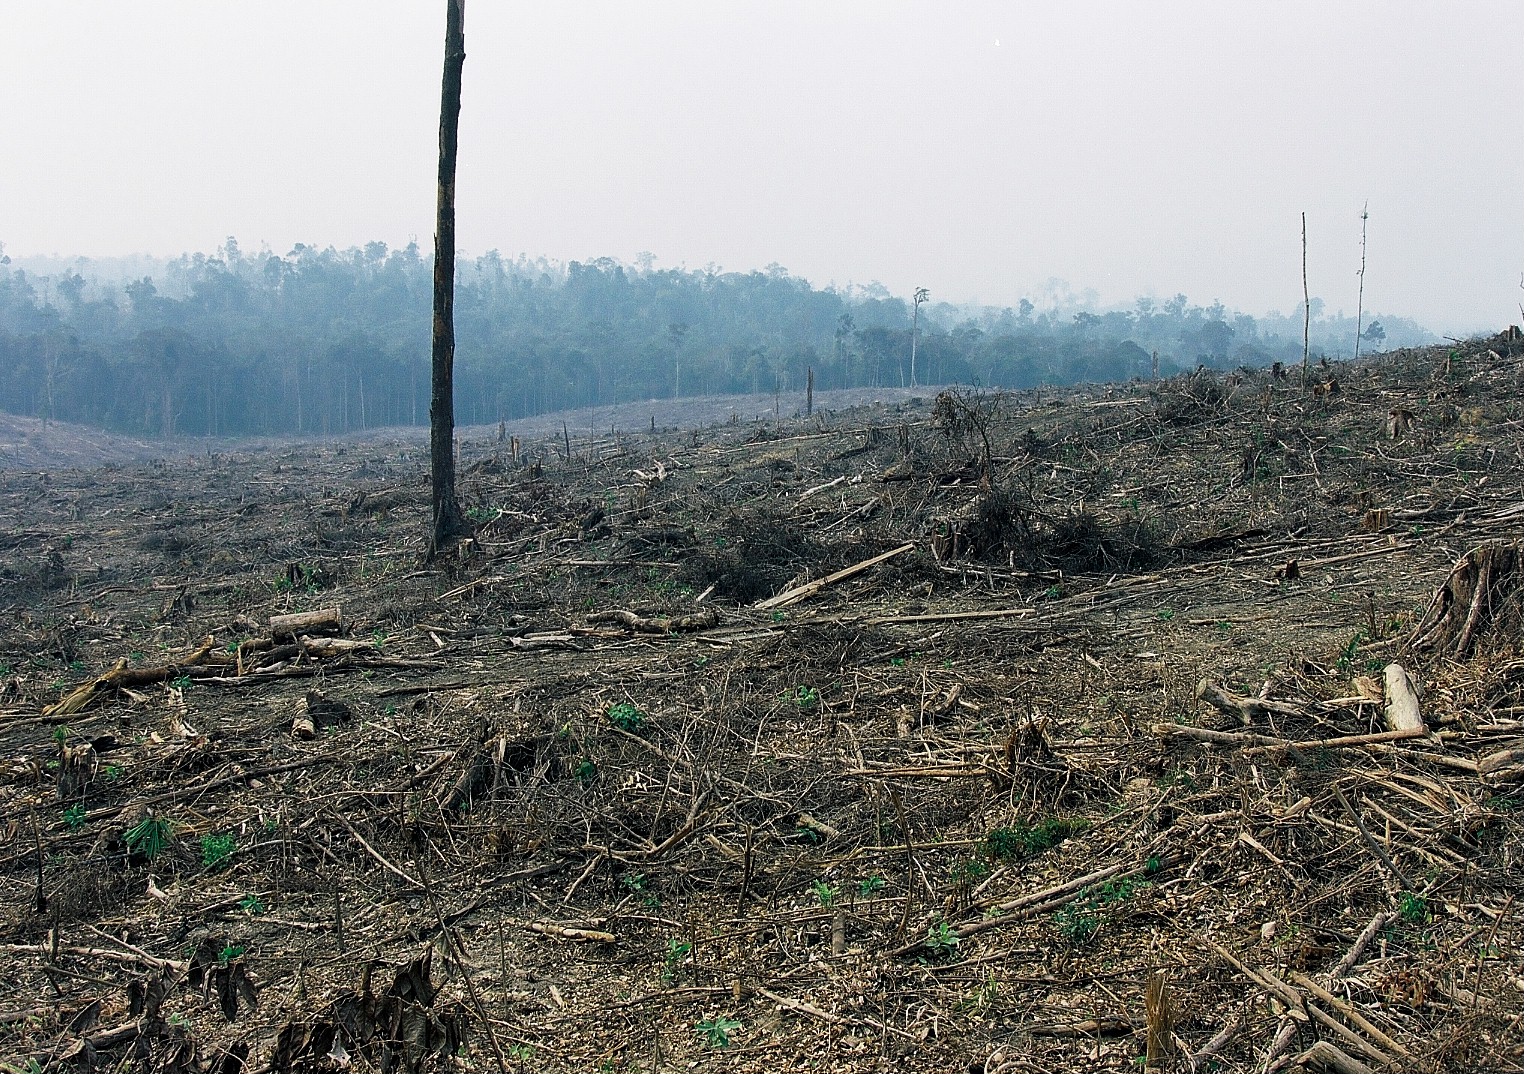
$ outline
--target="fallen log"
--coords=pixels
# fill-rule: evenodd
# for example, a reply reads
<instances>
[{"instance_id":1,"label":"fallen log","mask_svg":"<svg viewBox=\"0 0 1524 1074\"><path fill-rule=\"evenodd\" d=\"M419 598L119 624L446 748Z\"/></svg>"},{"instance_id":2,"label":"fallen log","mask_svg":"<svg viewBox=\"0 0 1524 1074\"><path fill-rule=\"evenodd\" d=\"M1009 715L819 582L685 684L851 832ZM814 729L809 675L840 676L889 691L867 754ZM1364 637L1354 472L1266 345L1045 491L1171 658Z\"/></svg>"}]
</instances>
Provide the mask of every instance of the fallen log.
<instances>
[{"instance_id":1,"label":"fallen log","mask_svg":"<svg viewBox=\"0 0 1524 1074\"><path fill-rule=\"evenodd\" d=\"M788 590L753 605L758 610L766 610L790 604L814 595L829 586L853 576L869 568L915 548L914 542L907 542L899 547L862 561L815 581Z\"/></svg>"},{"instance_id":2,"label":"fallen log","mask_svg":"<svg viewBox=\"0 0 1524 1074\"><path fill-rule=\"evenodd\" d=\"M622 625L637 633L664 634L702 630L717 626L720 620L718 612L712 607L695 614L669 617L642 617L631 611L619 609L590 613L586 620L591 624L614 623Z\"/></svg>"},{"instance_id":3,"label":"fallen log","mask_svg":"<svg viewBox=\"0 0 1524 1074\"><path fill-rule=\"evenodd\" d=\"M112 668L95 679L78 687L58 702L43 709L41 715L45 718L64 717L81 711L102 696L118 689L166 682L183 674L186 669L206 662L215 646L215 639L208 635L198 648L185 656L168 664L150 668L128 668L126 658L120 659Z\"/></svg>"},{"instance_id":4,"label":"fallen log","mask_svg":"<svg viewBox=\"0 0 1524 1074\"><path fill-rule=\"evenodd\" d=\"M1225 714L1236 716L1247 726L1254 718L1274 715L1294 717L1304 715L1302 709L1291 704L1264 699L1235 695L1209 679L1204 678L1199 682L1196 693L1198 699L1206 702Z\"/></svg>"},{"instance_id":5,"label":"fallen log","mask_svg":"<svg viewBox=\"0 0 1524 1074\"><path fill-rule=\"evenodd\" d=\"M273 639L294 638L304 635L341 632L344 627L340 608L332 607L310 611L270 616L269 622L270 634Z\"/></svg>"}]
</instances>

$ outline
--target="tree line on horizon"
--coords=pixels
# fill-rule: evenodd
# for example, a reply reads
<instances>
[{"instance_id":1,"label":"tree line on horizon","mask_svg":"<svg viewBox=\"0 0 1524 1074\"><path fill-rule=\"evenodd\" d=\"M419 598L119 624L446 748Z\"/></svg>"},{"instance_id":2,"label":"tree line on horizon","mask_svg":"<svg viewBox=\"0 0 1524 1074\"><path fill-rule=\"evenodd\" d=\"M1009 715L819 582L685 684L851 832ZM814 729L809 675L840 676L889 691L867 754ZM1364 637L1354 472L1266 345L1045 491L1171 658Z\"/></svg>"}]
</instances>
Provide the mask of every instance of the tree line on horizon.
<instances>
[{"instance_id":1,"label":"tree line on horizon","mask_svg":"<svg viewBox=\"0 0 1524 1074\"><path fill-rule=\"evenodd\" d=\"M113 263L76 259L29 270L0 253L0 411L153 436L336 435L370 428L428 424L432 263L413 242L397 250L377 241L343 251L300 244L283 257L264 250L248 256L231 237L216 253L131 263L132 274L112 273ZM752 272L655 268L648 257L631 266L608 258L562 264L490 253L457 262L455 391L460 424L490 424L558 410L659 398L800 390L813 370L816 389L909 386L912 306L880 285L818 288L776 266ZM1302 360L1302 308L1258 318L1177 295L1163 302L1141 297L1130 309L1098 310L1062 303L1040 310L1029 298L1010 308L927 302L920 311L915 374L920 383L1012 388L1147 378L1157 357L1161 376L1202 366L1223 369ZM1329 315L1312 299L1314 353L1338 358L1354 350L1355 318ZM1432 336L1411 320L1383 315L1366 322L1361 351L1433 342Z\"/></svg>"}]
</instances>

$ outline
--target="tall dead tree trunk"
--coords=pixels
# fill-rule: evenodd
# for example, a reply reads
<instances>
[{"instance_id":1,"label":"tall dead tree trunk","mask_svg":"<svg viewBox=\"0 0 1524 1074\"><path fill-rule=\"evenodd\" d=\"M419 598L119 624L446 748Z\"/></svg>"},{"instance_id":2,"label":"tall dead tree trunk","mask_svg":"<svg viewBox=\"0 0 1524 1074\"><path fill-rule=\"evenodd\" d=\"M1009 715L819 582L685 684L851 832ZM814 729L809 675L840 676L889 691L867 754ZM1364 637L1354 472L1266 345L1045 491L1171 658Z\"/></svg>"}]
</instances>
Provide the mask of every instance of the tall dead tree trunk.
<instances>
[{"instance_id":1,"label":"tall dead tree trunk","mask_svg":"<svg viewBox=\"0 0 1524 1074\"><path fill-rule=\"evenodd\" d=\"M440 120L437 209L433 279L431 446L433 525L431 555L465 529L455 489L453 377L454 337L453 310L455 247L455 220L454 201L458 131L463 65L465 60L463 22L465 0L446 0L447 11Z\"/></svg>"}]
</instances>

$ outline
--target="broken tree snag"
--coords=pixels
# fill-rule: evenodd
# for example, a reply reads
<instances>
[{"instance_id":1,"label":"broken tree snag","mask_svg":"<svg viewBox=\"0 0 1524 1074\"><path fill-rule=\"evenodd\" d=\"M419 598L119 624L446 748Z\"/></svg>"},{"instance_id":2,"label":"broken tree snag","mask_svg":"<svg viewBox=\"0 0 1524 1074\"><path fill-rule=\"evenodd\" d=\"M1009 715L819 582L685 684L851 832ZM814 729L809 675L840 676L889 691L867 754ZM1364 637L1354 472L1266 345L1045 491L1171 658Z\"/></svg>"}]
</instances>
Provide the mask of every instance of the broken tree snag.
<instances>
[{"instance_id":1,"label":"broken tree snag","mask_svg":"<svg viewBox=\"0 0 1524 1074\"><path fill-rule=\"evenodd\" d=\"M670 617L643 617L627 610L618 609L592 613L587 618L590 624L614 623L622 625L637 633L665 634L679 632L688 632L712 628L720 622L718 612L713 609L707 609L696 614Z\"/></svg>"},{"instance_id":2,"label":"broken tree snag","mask_svg":"<svg viewBox=\"0 0 1524 1074\"><path fill-rule=\"evenodd\" d=\"M1209 679L1202 679L1197 686L1196 697L1227 715L1236 716L1246 725L1251 724L1254 718L1272 715L1287 716L1300 716L1304 714L1297 706L1265 699L1235 695Z\"/></svg>"},{"instance_id":3,"label":"broken tree snag","mask_svg":"<svg viewBox=\"0 0 1524 1074\"><path fill-rule=\"evenodd\" d=\"M1400 664L1392 663L1385 667L1385 719L1390 731L1407 731L1422 735L1427 731L1421 711L1417 693L1405 669Z\"/></svg>"},{"instance_id":4,"label":"broken tree snag","mask_svg":"<svg viewBox=\"0 0 1524 1074\"><path fill-rule=\"evenodd\" d=\"M1521 592L1524 588L1524 562L1520 542L1490 542L1467 552L1453 567L1444 585L1437 590L1418 626L1411 635L1410 644L1415 651L1435 651L1464 658L1470 655L1479 640L1492 633L1515 633L1524 622L1521 612Z\"/></svg>"},{"instance_id":5,"label":"broken tree snag","mask_svg":"<svg viewBox=\"0 0 1524 1074\"><path fill-rule=\"evenodd\" d=\"M295 638L300 635L335 633L342 631L343 625L340 607L334 607L312 611L271 616L269 622L271 637L276 639L285 638Z\"/></svg>"},{"instance_id":6,"label":"broken tree snag","mask_svg":"<svg viewBox=\"0 0 1524 1074\"><path fill-rule=\"evenodd\" d=\"M908 542L896 548L850 566L818 580L793 588L757 603L753 606L759 610L765 610L789 604L812 596L831 585L851 577L875 565L914 549L914 542Z\"/></svg>"}]
</instances>

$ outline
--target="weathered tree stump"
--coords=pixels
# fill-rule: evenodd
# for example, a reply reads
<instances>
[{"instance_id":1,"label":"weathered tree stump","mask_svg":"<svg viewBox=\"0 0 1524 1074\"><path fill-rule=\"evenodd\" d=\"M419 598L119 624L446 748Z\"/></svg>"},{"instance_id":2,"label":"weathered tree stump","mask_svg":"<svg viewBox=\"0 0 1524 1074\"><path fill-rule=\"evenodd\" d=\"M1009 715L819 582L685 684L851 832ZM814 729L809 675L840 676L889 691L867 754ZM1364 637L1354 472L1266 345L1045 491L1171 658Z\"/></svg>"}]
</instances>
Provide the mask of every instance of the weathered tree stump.
<instances>
[{"instance_id":1,"label":"weathered tree stump","mask_svg":"<svg viewBox=\"0 0 1524 1074\"><path fill-rule=\"evenodd\" d=\"M1524 560L1520 542L1490 542L1469 551L1454 566L1444 585L1438 590L1410 639L1410 647L1417 652L1431 651L1463 658L1471 654L1481 641L1504 634L1517 635L1524 618Z\"/></svg>"}]
</instances>

